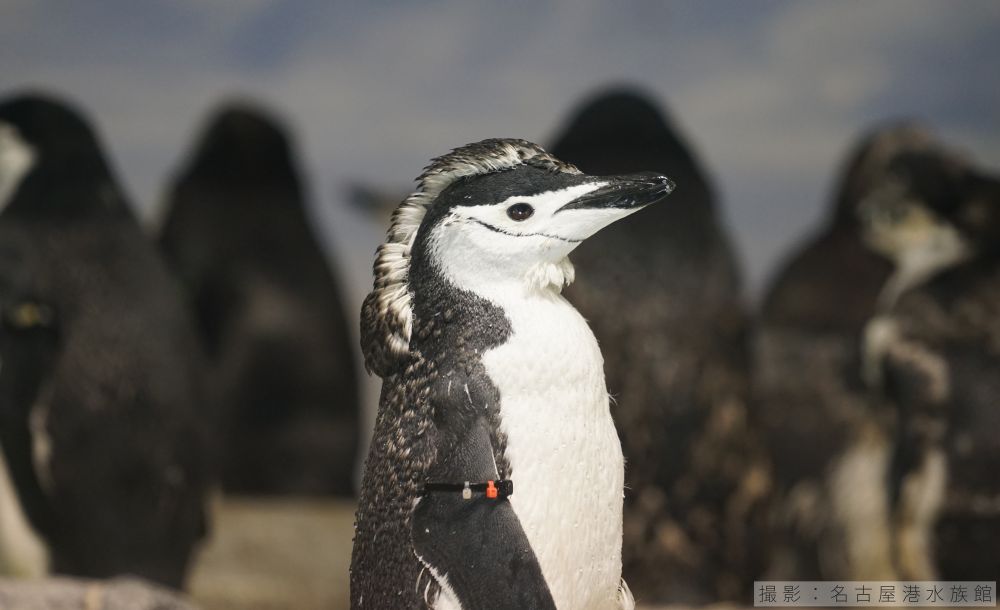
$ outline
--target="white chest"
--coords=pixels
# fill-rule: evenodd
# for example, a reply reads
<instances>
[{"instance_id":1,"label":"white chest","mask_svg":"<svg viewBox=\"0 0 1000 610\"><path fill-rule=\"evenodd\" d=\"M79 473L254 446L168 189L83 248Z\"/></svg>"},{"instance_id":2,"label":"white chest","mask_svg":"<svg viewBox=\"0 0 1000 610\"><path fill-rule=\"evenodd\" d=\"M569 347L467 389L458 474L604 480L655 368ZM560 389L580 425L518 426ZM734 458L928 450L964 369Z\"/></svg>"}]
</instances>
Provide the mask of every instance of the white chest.
<instances>
[{"instance_id":1,"label":"white chest","mask_svg":"<svg viewBox=\"0 0 1000 610\"><path fill-rule=\"evenodd\" d=\"M6 462L0 448L0 574L7 576L38 578L46 575L49 570L49 556L46 544L33 528L22 508Z\"/></svg>"},{"instance_id":2,"label":"white chest","mask_svg":"<svg viewBox=\"0 0 1000 610\"><path fill-rule=\"evenodd\" d=\"M622 451L610 412L603 370L603 360L596 341L585 321L565 299L551 292L499 303L512 324L512 335L506 343L483 354L485 369L501 395L501 426L507 438L506 451L515 487L511 501L538 560L558 608L582 610L614 608L621 572L622 510L624 477Z\"/></svg>"}]
</instances>

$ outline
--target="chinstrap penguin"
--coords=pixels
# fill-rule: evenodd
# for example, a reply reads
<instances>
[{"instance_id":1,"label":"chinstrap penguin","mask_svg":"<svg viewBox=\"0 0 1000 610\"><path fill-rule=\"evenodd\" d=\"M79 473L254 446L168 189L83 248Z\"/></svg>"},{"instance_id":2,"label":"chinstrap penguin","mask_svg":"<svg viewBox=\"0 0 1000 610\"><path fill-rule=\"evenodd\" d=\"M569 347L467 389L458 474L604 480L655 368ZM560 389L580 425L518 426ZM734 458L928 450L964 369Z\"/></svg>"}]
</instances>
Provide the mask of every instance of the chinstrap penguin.
<instances>
[{"instance_id":1,"label":"chinstrap penguin","mask_svg":"<svg viewBox=\"0 0 1000 610\"><path fill-rule=\"evenodd\" d=\"M169 263L186 290L213 368L212 390L221 407L222 483L227 491L261 494L326 494L353 495L358 428L358 384L355 352L339 285L311 225L304 188L296 164L292 142L278 119L249 103L233 103L221 108L211 119L194 152L170 187L160 243Z\"/></svg>"},{"instance_id":2,"label":"chinstrap penguin","mask_svg":"<svg viewBox=\"0 0 1000 610\"><path fill-rule=\"evenodd\" d=\"M1000 421L996 398L1000 390L1000 219L1000 176L987 174L953 151L941 149L906 155L896 160L889 175L858 209L867 243L894 263L895 271L882 294L880 314L867 325L865 336L865 379L896 417L896 443L891 471L892 525L896 562L901 578L913 580L993 578L1000 568L995 550L1000 542L1000 488L995 470L1000 457L1000 445L995 432Z\"/></svg>"},{"instance_id":3,"label":"chinstrap penguin","mask_svg":"<svg viewBox=\"0 0 1000 610\"><path fill-rule=\"evenodd\" d=\"M32 573L47 571L96 578L132 574L180 588L195 547L206 531L205 497L210 481L199 348L176 285L133 216L92 131L76 111L49 97L25 95L0 102L0 270L0 443L17 504L4 502L3 544L8 542L7 509L17 505L44 548Z\"/></svg>"},{"instance_id":4,"label":"chinstrap penguin","mask_svg":"<svg viewBox=\"0 0 1000 610\"><path fill-rule=\"evenodd\" d=\"M591 234L670 193L674 185L661 174L591 177L524 140L495 139L467 145L432 161L420 178L417 191L403 201L376 256L374 288L362 309L362 346L368 369L383 378L382 399L362 485L351 570L351 608L553 608L580 610L633 607L631 596L621 579L623 456L609 408L601 353L585 320L559 293L574 277L568 254Z\"/></svg>"},{"instance_id":5,"label":"chinstrap penguin","mask_svg":"<svg viewBox=\"0 0 1000 610\"><path fill-rule=\"evenodd\" d=\"M866 323L877 313L879 299L894 270L890 262L866 246L858 211L873 191L881 187L895 159L905 154L934 147L934 139L926 129L906 122L881 126L861 138L844 165L827 222L782 268L766 293L754 338L754 406L772 458L774 480L771 535L773 543L768 579L858 579L891 578L895 575L889 522L891 513L888 480L892 454L892 415L873 407L862 377L862 336Z\"/></svg>"},{"instance_id":6,"label":"chinstrap penguin","mask_svg":"<svg viewBox=\"0 0 1000 610\"><path fill-rule=\"evenodd\" d=\"M623 557L624 575L639 602L708 603L721 600L741 600L752 583L764 549L763 530L768 482L764 453L755 438L748 409L747 316L741 296L739 270L720 216L709 176L677 129L651 98L630 89L612 89L588 99L569 121L551 149L554 155L593 175L666 170L680 185L668 204L618 222L580 246L572 255L579 279L565 292L594 330L604 355L608 390L620 405L613 410L627 464Z\"/></svg>"}]
</instances>

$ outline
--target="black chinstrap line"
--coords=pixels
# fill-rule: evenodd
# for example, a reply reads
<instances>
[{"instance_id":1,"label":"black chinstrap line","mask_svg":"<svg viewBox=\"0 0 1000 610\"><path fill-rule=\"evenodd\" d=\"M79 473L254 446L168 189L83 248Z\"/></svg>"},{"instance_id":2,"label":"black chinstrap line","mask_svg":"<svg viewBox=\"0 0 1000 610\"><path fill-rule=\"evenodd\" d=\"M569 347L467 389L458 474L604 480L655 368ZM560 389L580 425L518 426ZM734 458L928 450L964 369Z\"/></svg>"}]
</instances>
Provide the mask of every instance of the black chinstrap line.
<instances>
[{"instance_id":1,"label":"black chinstrap line","mask_svg":"<svg viewBox=\"0 0 1000 610\"><path fill-rule=\"evenodd\" d=\"M526 237L539 236L564 241L570 243L579 243L584 240L573 239L542 233L528 233L526 234L510 232L475 218L465 217L465 219L479 224L491 230L505 235L519 237Z\"/></svg>"}]
</instances>

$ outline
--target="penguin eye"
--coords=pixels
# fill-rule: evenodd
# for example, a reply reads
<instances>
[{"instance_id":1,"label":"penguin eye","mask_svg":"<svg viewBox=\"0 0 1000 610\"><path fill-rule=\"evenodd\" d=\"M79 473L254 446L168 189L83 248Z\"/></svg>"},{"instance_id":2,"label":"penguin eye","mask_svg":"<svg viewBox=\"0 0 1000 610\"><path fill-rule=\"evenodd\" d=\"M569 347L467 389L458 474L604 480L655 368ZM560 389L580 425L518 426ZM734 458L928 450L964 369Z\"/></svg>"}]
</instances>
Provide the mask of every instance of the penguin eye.
<instances>
[{"instance_id":1,"label":"penguin eye","mask_svg":"<svg viewBox=\"0 0 1000 610\"><path fill-rule=\"evenodd\" d=\"M508 217L515 221L524 221L533 215L534 210L531 205L522 202L511 205L507 210Z\"/></svg>"}]
</instances>

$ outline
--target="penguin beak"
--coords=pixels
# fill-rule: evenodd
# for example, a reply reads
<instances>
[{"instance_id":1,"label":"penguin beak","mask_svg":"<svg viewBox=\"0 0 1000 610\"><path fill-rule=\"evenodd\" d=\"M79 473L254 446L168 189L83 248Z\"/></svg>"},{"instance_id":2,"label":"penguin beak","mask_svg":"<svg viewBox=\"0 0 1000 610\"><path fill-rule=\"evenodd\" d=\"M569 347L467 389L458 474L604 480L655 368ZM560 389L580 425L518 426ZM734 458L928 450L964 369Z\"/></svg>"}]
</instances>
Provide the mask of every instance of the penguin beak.
<instances>
[{"instance_id":1,"label":"penguin beak","mask_svg":"<svg viewBox=\"0 0 1000 610\"><path fill-rule=\"evenodd\" d=\"M611 210L615 209L626 210L636 210L655 202L671 193L676 185L666 176L651 172L640 173L620 176L604 177L600 179L605 185L570 202L558 209L556 213L568 210Z\"/></svg>"}]
</instances>

